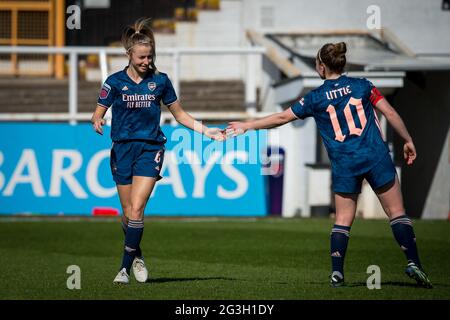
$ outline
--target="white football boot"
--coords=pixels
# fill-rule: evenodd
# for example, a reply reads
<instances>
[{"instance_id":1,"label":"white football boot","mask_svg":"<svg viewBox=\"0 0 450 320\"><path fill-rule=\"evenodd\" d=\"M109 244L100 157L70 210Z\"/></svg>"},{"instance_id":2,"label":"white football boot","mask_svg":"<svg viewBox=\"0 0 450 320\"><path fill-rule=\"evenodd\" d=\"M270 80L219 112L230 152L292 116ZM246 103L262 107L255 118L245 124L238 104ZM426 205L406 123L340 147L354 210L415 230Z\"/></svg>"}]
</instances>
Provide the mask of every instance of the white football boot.
<instances>
[{"instance_id":1,"label":"white football boot","mask_svg":"<svg viewBox=\"0 0 450 320\"><path fill-rule=\"evenodd\" d=\"M133 261L132 268L134 276L137 282L144 283L148 280L148 271L146 267L145 263L142 256L141 258L136 257Z\"/></svg>"},{"instance_id":2,"label":"white football boot","mask_svg":"<svg viewBox=\"0 0 450 320\"><path fill-rule=\"evenodd\" d=\"M128 284L129 282L129 276L125 268L122 268L117 275L113 281L113 283L120 284Z\"/></svg>"}]
</instances>

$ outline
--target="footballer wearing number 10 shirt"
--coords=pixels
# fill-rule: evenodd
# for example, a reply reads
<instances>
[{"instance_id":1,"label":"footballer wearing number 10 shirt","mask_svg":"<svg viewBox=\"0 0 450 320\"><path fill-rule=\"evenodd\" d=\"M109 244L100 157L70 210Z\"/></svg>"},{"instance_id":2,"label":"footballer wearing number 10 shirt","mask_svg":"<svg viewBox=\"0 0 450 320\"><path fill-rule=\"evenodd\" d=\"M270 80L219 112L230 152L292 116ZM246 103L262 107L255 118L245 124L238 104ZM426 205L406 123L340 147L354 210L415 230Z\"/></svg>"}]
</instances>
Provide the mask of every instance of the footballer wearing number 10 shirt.
<instances>
[{"instance_id":1,"label":"footballer wearing number 10 shirt","mask_svg":"<svg viewBox=\"0 0 450 320\"><path fill-rule=\"evenodd\" d=\"M412 164L416 157L416 151L411 137L401 117L371 82L363 78L353 78L342 74L347 60L345 56L347 49L344 42L334 44L330 43L326 44L318 51L316 59L316 70L321 78L325 80L321 86L310 92L286 110L261 119L244 122L230 122L227 131L227 136L234 136L253 129L273 128L298 119L314 118L331 162L332 172L332 188L335 194L336 214L335 223L332 229L330 239L330 251L332 266L330 281L332 287L344 286L344 259L347 248L351 227L355 216L358 195L361 191L362 182L365 178L377 195L385 212L389 218L394 237L405 254L407 259L406 274L421 286L431 289L432 285L422 267L417 249L416 240L411 220L405 213L401 191L395 168L384 140L375 109L379 110L404 141L404 157L408 165Z\"/></svg>"}]
</instances>

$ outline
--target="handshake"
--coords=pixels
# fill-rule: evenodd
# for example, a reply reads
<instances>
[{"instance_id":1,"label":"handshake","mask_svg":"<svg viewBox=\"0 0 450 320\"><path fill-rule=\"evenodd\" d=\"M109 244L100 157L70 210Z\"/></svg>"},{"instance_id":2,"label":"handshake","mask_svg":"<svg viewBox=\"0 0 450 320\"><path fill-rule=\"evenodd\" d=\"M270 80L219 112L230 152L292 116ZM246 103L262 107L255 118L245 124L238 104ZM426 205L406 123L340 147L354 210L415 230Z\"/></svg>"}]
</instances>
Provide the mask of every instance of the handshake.
<instances>
[{"instance_id":1,"label":"handshake","mask_svg":"<svg viewBox=\"0 0 450 320\"><path fill-rule=\"evenodd\" d=\"M230 122L227 128L226 129L222 129L214 127L213 128L209 128L203 133L211 139L218 141L223 141L228 139L245 133L248 129L245 122Z\"/></svg>"}]
</instances>

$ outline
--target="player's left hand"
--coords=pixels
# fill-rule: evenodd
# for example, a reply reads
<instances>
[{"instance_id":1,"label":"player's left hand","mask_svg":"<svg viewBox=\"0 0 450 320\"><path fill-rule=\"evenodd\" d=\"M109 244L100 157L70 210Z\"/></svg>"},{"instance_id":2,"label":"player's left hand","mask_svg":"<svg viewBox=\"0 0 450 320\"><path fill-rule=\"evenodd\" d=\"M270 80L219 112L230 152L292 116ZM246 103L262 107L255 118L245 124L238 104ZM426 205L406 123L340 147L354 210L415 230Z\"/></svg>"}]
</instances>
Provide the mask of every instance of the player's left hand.
<instances>
[{"instance_id":1,"label":"player's left hand","mask_svg":"<svg viewBox=\"0 0 450 320\"><path fill-rule=\"evenodd\" d=\"M412 141L407 141L409 142L405 142L403 149L404 154L404 158L407 164L408 165L412 165L413 161L416 159L417 155L415 147Z\"/></svg>"},{"instance_id":2,"label":"player's left hand","mask_svg":"<svg viewBox=\"0 0 450 320\"><path fill-rule=\"evenodd\" d=\"M205 131L205 135L209 137L211 139L218 141L224 141L226 138L224 130L217 128L213 127L215 128L209 128Z\"/></svg>"}]
</instances>

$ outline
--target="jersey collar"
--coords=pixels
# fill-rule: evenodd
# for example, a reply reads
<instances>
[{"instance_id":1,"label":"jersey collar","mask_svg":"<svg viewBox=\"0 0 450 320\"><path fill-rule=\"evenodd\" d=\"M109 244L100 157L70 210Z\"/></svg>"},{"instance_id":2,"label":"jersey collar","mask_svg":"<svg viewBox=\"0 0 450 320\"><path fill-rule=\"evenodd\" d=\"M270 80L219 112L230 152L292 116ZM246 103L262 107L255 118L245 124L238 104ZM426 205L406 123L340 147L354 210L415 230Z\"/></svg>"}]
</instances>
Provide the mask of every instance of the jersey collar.
<instances>
[{"instance_id":1,"label":"jersey collar","mask_svg":"<svg viewBox=\"0 0 450 320\"><path fill-rule=\"evenodd\" d=\"M135 85L139 85L141 84L147 79L153 75L153 70L151 69L149 70L141 81L141 82L138 83L136 82L128 75L127 70L129 66L126 66L122 71L123 77L127 80L131 82L131 83Z\"/></svg>"},{"instance_id":2,"label":"jersey collar","mask_svg":"<svg viewBox=\"0 0 450 320\"><path fill-rule=\"evenodd\" d=\"M347 77L343 74L341 74L338 78L334 79L327 79L323 82L326 84L335 83L333 82L340 81L346 78Z\"/></svg>"}]
</instances>

